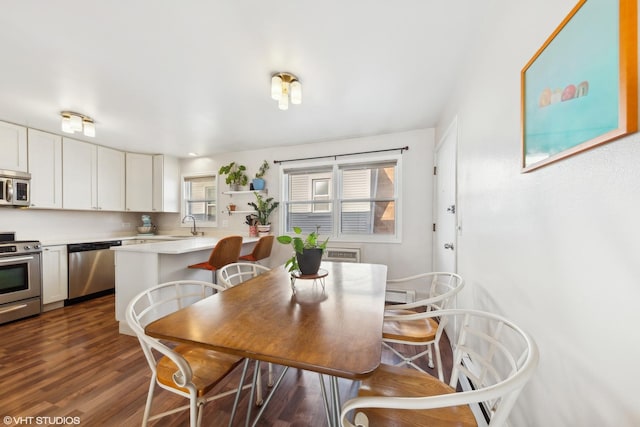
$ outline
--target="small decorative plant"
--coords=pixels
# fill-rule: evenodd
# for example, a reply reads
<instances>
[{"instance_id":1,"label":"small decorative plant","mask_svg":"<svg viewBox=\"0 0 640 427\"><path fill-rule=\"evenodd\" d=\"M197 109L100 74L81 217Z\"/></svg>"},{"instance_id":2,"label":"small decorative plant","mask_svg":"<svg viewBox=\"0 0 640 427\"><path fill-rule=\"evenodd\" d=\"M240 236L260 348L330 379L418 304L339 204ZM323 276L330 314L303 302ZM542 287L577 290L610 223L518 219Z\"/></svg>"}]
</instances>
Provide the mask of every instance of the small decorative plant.
<instances>
[{"instance_id":1,"label":"small decorative plant","mask_svg":"<svg viewBox=\"0 0 640 427\"><path fill-rule=\"evenodd\" d=\"M256 198L256 202L249 202L248 204L255 210L257 214L258 222L261 225L266 225L270 224L269 219L270 214L279 206L279 202L274 202L272 197L265 199L259 192L253 192Z\"/></svg>"},{"instance_id":2,"label":"small decorative plant","mask_svg":"<svg viewBox=\"0 0 640 427\"><path fill-rule=\"evenodd\" d=\"M246 167L235 162L231 162L229 165L223 166L220 168L218 173L221 175L226 175L225 182L231 186L231 187L236 189L240 186L246 186L248 183L248 177L245 172L246 171Z\"/></svg>"},{"instance_id":3,"label":"small decorative plant","mask_svg":"<svg viewBox=\"0 0 640 427\"><path fill-rule=\"evenodd\" d=\"M269 163L265 160L264 160L260 167L258 171L256 172L255 177L252 181L253 187L253 189L258 190L263 190L265 186L265 181L263 178L266 172L269 168Z\"/></svg>"},{"instance_id":4,"label":"small decorative plant","mask_svg":"<svg viewBox=\"0 0 640 427\"><path fill-rule=\"evenodd\" d=\"M316 231L311 233L306 237L283 235L277 237L278 242L284 244L291 244L295 251L294 255L285 262L285 267L292 273L298 271L304 274L317 274L321 262L322 254L327 245L329 238L322 242L318 240L319 235L318 231L319 227L316 227ZM293 230L296 235L301 235L303 230L299 227L293 227ZM308 260L310 254L313 259ZM308 265L306 261L311 261Z\"/></svg>"},{"instance_id":5,"label":"small decorative plant","mask_svg":"<svg viewBox=\"0 0 640 427\"><path fill-rule=\"evenodd\" d=\"M255 175L255 178L263 178L265 174L270 167L269 162L268 164L267 160L264 160Z\"/></svg>"}]
</instances>

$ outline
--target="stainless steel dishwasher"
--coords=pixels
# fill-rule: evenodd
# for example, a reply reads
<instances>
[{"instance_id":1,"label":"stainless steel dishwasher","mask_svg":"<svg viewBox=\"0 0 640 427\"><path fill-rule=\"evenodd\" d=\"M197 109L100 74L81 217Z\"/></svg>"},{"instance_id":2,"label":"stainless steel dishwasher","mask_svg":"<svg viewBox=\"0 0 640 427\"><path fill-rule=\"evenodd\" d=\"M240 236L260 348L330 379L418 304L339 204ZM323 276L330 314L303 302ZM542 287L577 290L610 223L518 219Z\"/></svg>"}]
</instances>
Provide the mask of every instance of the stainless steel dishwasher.
<instances>
[{"instance_id":1,"label":"stainless steel dishwasher","mask_svg":"<svg viewBox=\"0 0 640 427\"><path fill-rule=\"evenodd\" d=\"M72 244L67 245L68 257L68 279L69 293L67 302L72 303L77 302L97 296L112 292L115 288L115 275L114 252L109 249L113 246L122 246L122 241L118 240L116 241L108 241Z\"/></svg>"}]
</instances>

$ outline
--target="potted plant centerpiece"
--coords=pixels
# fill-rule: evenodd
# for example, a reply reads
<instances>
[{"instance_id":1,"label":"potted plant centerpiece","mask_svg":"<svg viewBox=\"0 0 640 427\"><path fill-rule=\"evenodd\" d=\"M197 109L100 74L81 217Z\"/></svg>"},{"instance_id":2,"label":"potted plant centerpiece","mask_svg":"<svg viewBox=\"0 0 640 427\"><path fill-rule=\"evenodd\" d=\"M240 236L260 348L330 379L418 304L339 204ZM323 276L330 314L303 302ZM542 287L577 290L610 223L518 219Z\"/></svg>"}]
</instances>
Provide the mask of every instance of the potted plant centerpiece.
<instances>
[{"instance_id":1,"label":"potted plant centerpiece","mask_svg":"<svg viewBox=\"0 0 640 427\"><path fill-rule=\"evenodd\" d=\"M269 218L272 212L279 206L279 202L273 200L273 196L265 199L259 192L253 192L256 198L256 202L251 202L247 203L256 211L258 222L258 231L264 235L269 233L270 229L270 225Z\"/></svg>"},{"instance_id":2,"label":"potted plant centerpiece","mask_svg":"<svg viewBox=\"0 0 640 427\"><path fill-rule=\"evenodd\" d=\"M302 232L301 227L292 227L296 236L283 235L277 237L278 242L285 244L291 244L295 251L294 255L286 261L285 266L289 272L293 273L298 271L303 275L312 275L318 272L321 262L323 252L326 248L329 238L321 242L318 239L318 231L312 232L305 238L299 236Z\"/></svg>"},{"instance_id":3,"label":"potted plant centerpiece","mask_svg":"<svg viewBox=\"0 0 640 427\"><path fill-rule=\"evenodd\" d=\"M254 191L255 190L263 190L265 187L265 181L263 178L266 172L269 168L269 163L265 160L264 160L259 169L257 173L256 171L255 177L252 181Z\"/></svg>"},{"instance_id":4,"label":"potted plant centerpiece","mask_svg":"<svg viewBox=\"0 0 640 427\"><path fill-rule=\"evenodd\" d=\"M246 186L248 183L248 177L245 172L246 171L246 167L235 162L231 162L229 165L223 166L219 169L219 175L226 175L225 182L229 185L232 191L238 191L241 186Z\"/></svg>"}]
</instances>

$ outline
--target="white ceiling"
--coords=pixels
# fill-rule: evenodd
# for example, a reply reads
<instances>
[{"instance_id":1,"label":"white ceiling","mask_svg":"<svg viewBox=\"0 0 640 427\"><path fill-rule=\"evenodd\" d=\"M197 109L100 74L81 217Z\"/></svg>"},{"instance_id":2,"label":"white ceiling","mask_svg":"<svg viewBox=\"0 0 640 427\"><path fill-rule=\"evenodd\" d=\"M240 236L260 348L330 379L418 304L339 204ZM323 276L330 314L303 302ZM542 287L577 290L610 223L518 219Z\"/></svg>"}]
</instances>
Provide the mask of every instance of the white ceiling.
<instances>
[{"instance_id":1,"label":"white ceiling","mask_svg":"<svg viewBox=\"0 0 640 427\"><path fill-rule=\"evenodd\" d=\"M208 154L394 132L434 126L448 95L453 90L460 65L482 19L486 4L477 0L283 0L276 2L259 0L55 0L6 0L0 12L0 47L3 59L0 68L0 119L60 134L59 111L73 110L95 118L97 131L95 143L131 151L170 154L185 158L189 152ZM270 96L270 76L279 70L295 73L303 84L303 103L281 112Z\"/></svg>"}]
</instances>

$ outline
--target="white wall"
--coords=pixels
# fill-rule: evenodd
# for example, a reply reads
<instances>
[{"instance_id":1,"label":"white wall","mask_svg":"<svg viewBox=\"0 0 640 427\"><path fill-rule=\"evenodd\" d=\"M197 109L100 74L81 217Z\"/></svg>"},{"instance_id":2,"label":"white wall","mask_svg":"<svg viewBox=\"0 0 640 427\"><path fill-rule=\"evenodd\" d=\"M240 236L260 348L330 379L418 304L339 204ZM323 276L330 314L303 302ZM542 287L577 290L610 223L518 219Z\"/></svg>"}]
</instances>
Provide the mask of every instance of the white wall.
<instances>
[{"instance_id":1,"label":"white wall","mask_svg":"<svg viewBox=\"0 0 640 427\"><path fill-rule=\"evenodd\" d=\"M461 77L457 95L453 96L436 132L440 136L456 114L459 120L458 173L459 200L458 207L462 229L458 242L458 267L468 283L460 299L462 304L498 312L514 320L533 335L541 350L541 361L536 375L521 397L512 419L513 426L640 426L640 408L638 394L640 338L636 328L640 323L640 230L637 225L640 211L640 134L632 135L525 174L520 174L520 72L522 68L575 4L575 0L541 0L536 2L502 2L486 36L477 36L477 49L470 49L469 64Z\"/></svg>"},{"instance_id":2,"label":"white wall","mask_svg":"<svg viewBox=\"0 0 640 427\"><path fill-rule=\"evenodd\" d=\"M403 154L403 175L402 244L349 244L330 241L330 245L342 247L362 247L362 262L389 264L389 277L399 277L412 273L430 271L432 262L431 233L432 210L431 212L434 129L425 129L371 137L347 139L343 140L223 154L215 157L183 160L181 164L181 173L213 171L217 172L219 167L233 161L246 165L251 179L264 158L272 165L265 177L269 195L280 201L279 166L273 164L273 160L281 160L324 155L356 152L409 146L410 150ZM219 228L218 232L226 234L232 233L247 234L248 229L244 222L244 215L221 215L218 221ZM282 264L290 255L290 247L275 243L270 265ZM173 232L173 227L179 227L179 215L162 214L159 220L160 229ZM221 209L231 200L228 196L220 194L227 186L222 178L219 183L219 203ZM239 209L250 209L246 204L253 196L234 196L233 198ZM273 234L278 235L278 209L272 215ZM228 227L222 227L222 220L228 220Z\"/></svg>"}]
</instances>

